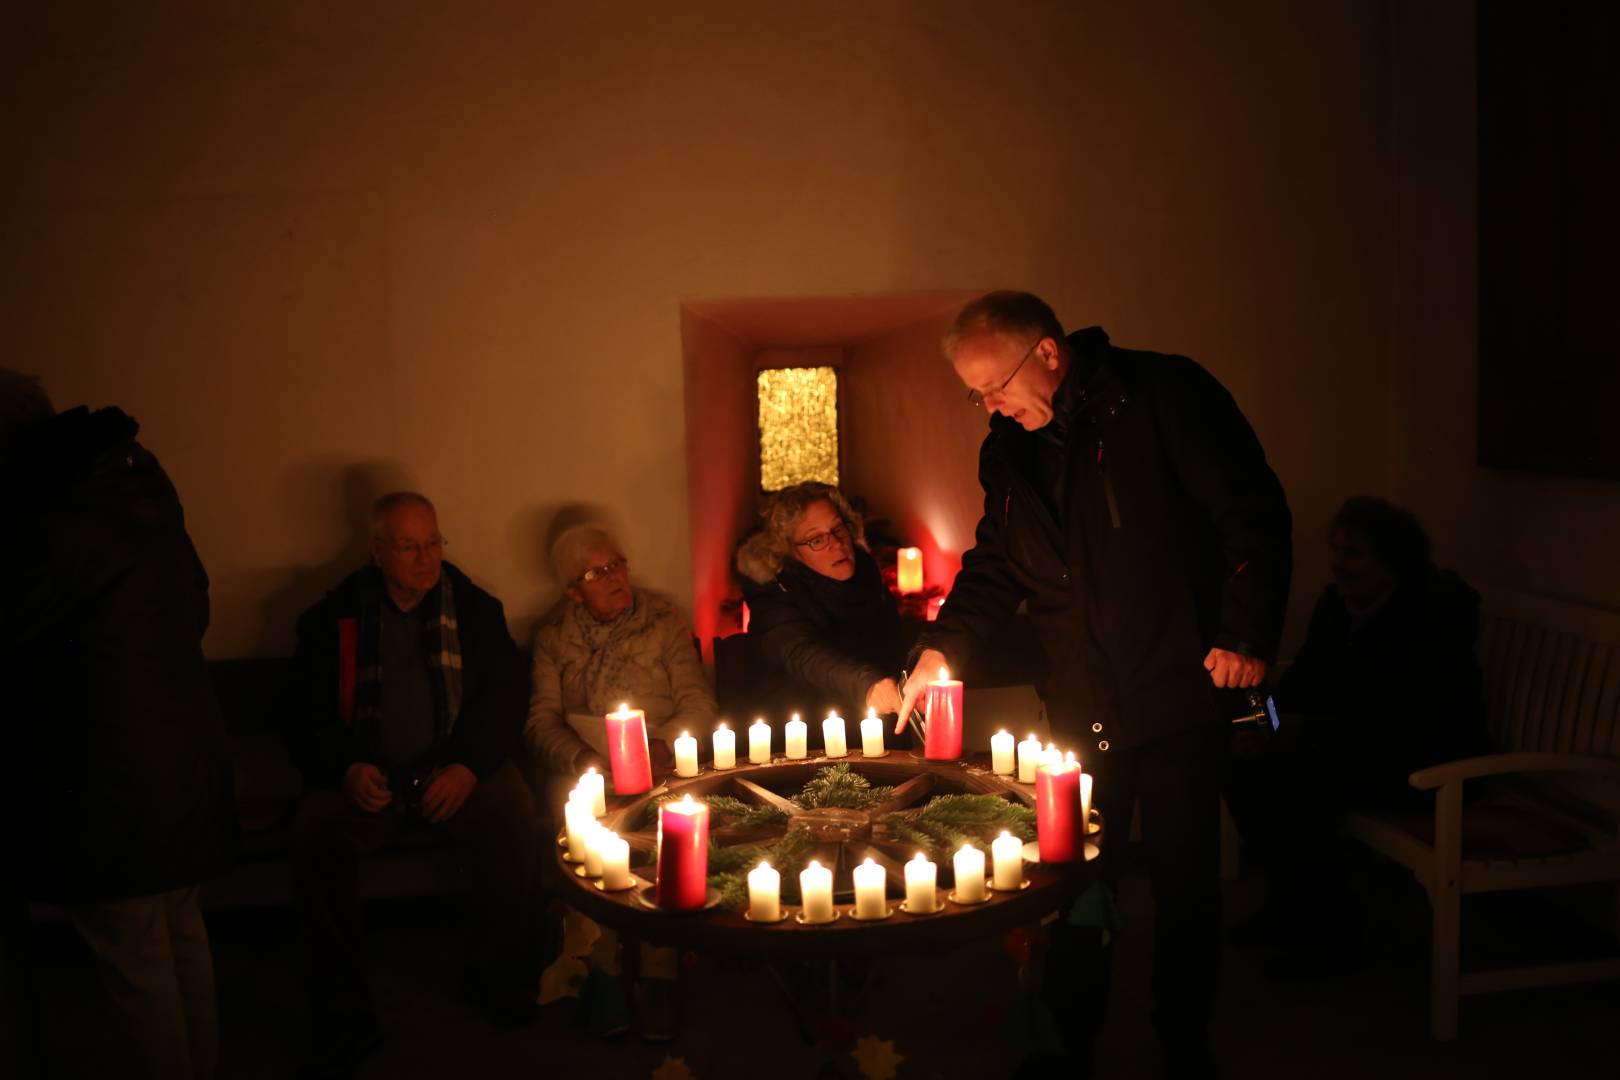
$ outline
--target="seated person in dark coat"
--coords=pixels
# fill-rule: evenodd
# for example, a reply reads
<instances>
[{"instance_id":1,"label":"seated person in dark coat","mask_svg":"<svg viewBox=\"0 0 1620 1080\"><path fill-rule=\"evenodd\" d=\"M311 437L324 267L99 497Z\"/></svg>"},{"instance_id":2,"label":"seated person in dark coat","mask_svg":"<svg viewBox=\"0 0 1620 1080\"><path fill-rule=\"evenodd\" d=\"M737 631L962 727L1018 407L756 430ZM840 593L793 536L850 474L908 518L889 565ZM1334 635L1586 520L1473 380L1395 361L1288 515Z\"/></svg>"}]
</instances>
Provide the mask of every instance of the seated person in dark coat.
<instances>
[{"instance_id":1,"label":"seated person in dark coat","mask_svg":"<svg viewBox=\"0 0 1620 1080\"><path fill-rule=\"evenodd\" d=\"M356 863L402 829L441 829L467 850L475 869L469 980L490 1020L507 1027L532 1019L537 975L533 946L536 829L531 794L511 756L519 743L526 702L520 655L509 633L501 603L442 558L443 541L431 502L416 493L396 493L379 499L372 512L371 564L352 574L299 619L297 659L301 704L293 750L306 780L294 838L294 890L310 953L310 986L320 1026L317 1053L336 1066L363 1056L379 1037L360 952Z\"/></svg>"},{"instance_id":2,"label":"seated person in dark coat","mask_svg":"<svg viewBox=\"0 0 1620 1080\"><path fill-rule=\"evenodd\" d=\"M814 738L820 732L813 718L833 709L846 716L862 716L869 707L881 714L894 713L901 703L895 679L906 654L896 604L865 544L861 518L834 486L807 481L776 492L762 509L760 530L743 543L736 557L750 614L748 653L761 693L760 707L776 713L803 712Z\"/></svg>"},{"instance_id":3,"label":"seated person in dark coat","mask_svg":"<svg viewBox=\"0 0 1620 1080\"><path fill-rule=\"evenodd\" d=\"M1346 892L1325 863L1337 815L1351 809L1430 809L1432 796L1412 790L1407 778L1414 770L1481 752L1485 741L1484 684L1474 651L1479 621L1479 595L1459 577L1432 564L1429 539L1413 515L1379 498L1361 496L1349 499L1336 514L1328 531L1333 578L1316 604L1303 646L1279 682L1274 698L1284 719L1277 737L1264 747L1238 742L1227 792L1228 804L1245 840L1267 863L1270 888L1263 920L1285 931L1301 913L1337 905Z\"/></svg>"}]
</instances>

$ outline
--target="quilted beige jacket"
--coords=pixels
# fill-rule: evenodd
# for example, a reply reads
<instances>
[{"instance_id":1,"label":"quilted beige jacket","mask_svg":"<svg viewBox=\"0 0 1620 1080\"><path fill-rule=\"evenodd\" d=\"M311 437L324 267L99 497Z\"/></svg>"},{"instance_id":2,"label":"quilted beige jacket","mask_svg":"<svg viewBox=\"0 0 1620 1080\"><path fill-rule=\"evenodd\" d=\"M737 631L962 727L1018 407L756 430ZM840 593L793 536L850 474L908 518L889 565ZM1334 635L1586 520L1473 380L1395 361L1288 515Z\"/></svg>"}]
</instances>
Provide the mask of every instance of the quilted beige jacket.
<instances>
[{"instance_id":1,"label":"quilted beige jacket","mask_svg":"<svg viewBox=\"0 0 1620 1080\"><path fill-rule=\"evenodd\" d=\"M582 620L591 619L580 605L568 603L537 631L533 655L532 692L524 739L533 765L543 772L577 773L580 758L593 750L568 719L572 715L577 723L603 725L602 717L623 702L645 711L649 738L672 742L684 728L703 741L713 727L718 706L694 644L688 623L669 599L636 587L635 608L618 637L617 653L589 687L591 651Z\"/></svg>"}]
</instances>

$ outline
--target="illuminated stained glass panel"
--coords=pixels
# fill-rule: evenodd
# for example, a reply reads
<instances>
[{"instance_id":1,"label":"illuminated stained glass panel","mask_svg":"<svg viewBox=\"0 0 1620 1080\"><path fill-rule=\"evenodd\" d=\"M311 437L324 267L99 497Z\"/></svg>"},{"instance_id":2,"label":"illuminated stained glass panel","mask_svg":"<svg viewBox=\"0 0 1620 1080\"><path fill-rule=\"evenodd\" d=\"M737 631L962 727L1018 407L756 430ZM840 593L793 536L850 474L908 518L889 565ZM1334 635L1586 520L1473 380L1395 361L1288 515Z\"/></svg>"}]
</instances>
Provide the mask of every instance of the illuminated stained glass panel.
<instances>
[{"instance_id":1,"label":"illuminated stained glass panel","mask_svg":"<svg viewBox=\"0 0 1620 1080\"><path fill-rule=\"evenodd\" d=\"M837 370L831 367L769 369L758 372L758 405L760 444L760 480L763 491L776 491L799 482L813 480L835 485L839 483L837 408Z\"/></svg>"}]
</instances>

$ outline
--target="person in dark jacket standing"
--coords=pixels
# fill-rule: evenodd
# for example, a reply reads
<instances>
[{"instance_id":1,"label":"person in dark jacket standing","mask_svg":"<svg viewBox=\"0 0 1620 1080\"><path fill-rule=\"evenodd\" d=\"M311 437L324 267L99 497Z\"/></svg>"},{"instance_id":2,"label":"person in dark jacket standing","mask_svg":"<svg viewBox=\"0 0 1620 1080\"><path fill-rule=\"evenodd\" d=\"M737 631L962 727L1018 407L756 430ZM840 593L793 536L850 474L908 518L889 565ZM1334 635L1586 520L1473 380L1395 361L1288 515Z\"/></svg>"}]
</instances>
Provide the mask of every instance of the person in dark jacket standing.
<instances>
[{"instance_id":1,"label":"person in dark jacket standing","mask_svg":"<svg viewBox=\"0 0 1620 1080\"><path fill-rule=\"evenodd\" d=\"M860 517L837 488L818 482L803 482L774 493L761 510L761 528L740 547L736 559L750 613L749 654L763 686L763 700L782 712L798 711L810 716L829 708L860 717L869 706L887 714L899 708L896 677L905 654L897 606L865 544ZM811 721L809 730L819 737L820 725Z\"/></svg>"},{"instance_id":2,"label":"person in dark jacket standing","mask_svg":"<svg viewBox=\"0 0 1620 1080\"><path fill-rule=\"evenodd\" d=\"M1028 293L996 292L967 305L954 322L943 348L973 402L993 413L979 462L985 503L975 542L911 670L962 669L1023 603L1047 653L1050 674L1039 688L1058 746L1078 751L1110 835L1104 845L1104 879L1114 879L1135 803L1141 802L1142 839L1155 902L1154 1021L1171 1075L1205 1075L1215 1070L1206 1032L1216 991L1220 942L1218 798L1225 742L1214 690L1259 684L1278 645L1291 569L1291 518L1282 489L1249 425L1226 390L1191 359L1118 349L1098 327L1067 335L1046 303ZM1055 927L1043 997L1054 1015L1075 1068L1087 1073L1106 994L1108 967L1105 926L1108 905L1087 897ZM913 677L904 689L901 729L927 679Z\"/></svg>"},{"instance_id":3,"label":"person in dark jacket standing","mask_svg":"<svg viewBox=\"0 0 1620 1080\"><path fill-rule=\"evenodd\" d=\"M55 410L34 379L0 370L0 490L8 515L3 541L7 564L17 569L0 632L11 776L6 785L8 883L27 898L62 904L97 960L116 1010L150 1076L212 1077L217 1057L216 1005L210 945L198 905L199 883L228 866L234 842L233 778L221 719L200 644L209 621L208 578L187 533L178 494L155 457L135 440L140 425L117 408Z\"/></svg>"},{"instance_id":4,"label":"person in dark jacket standing","mask_svg":"<svg viewBox=\"0 0 1620 1080\"><path fill-rule=\"evenodd\" d=\"M423 495L400 491L377 500L372 512L371 564L355 572L299 619L297 630L297 728L291 742L307 787L297 815L293 853L295 898L306 933L320 1064L336 1069L356 1065L381 1038L360 956L356 862L403 828L441 828L470 852L475 869L470 982L488 1018L504 1027L533 1019L537 970L533 938L536 838L532 796L512 759L524 721L526 697L520 659L500 602L446 561L434 506Z\"/></svg>"}]
</instances>

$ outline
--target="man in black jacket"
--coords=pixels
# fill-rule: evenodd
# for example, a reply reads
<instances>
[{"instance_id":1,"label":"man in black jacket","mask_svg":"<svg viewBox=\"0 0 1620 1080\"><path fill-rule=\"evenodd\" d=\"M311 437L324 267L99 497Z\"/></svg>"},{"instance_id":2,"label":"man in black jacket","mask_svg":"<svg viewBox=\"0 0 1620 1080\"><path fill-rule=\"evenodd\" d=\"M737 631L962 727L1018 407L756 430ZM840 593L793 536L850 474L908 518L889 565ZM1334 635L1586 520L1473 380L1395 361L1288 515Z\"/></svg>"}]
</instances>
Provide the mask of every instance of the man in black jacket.
<instances>
[{"instance_id":1,"label":"man in black jacket","mask_svg":"<svg viewBox=\"0 0 1620 1080\"><path fill-rule=\"evenodd\" d=\"M359 953L356 866L359 857L381 847L398 829L441 828L469 851L476 871L470 983L489 1018L505 1027L525 1023L536 1011L532 920L537 861L532 797L511 757L524 722L526 697L519 654L509 633L502 604L443 559L443 542L432 503L417 493L401 492L378 499L372 513L371 564L354 572L298 622L298 722L292 749L306 780L294 841L295 898L306 929L312 990L318 1014L318 1053L332 1066L352 1065L377 1042L379 1034Z\"/></svg>"},{"instance_id":2,"label":"man in black jacket","mask_svg":"<svg viewBox=\"0 0 1620 1080\"><path fill-rule=\"evenodd\" d=\"M36 380L0 369L0 502L6 513L0 548L13 573L0 630L0 684L4 684L8 774L0 801L7 827L4 881L15 897L60 903L95 955L117 1014L136 1045L140 1066L156 1077L207 1077L215 1068L217 1034L211 949L198 906L199 883L227 866L234 845L233 780L223 727L201 649L209 617L208 578L187 533L178 494L155 458L135 440L140 425L117 408L54 410ZM19 977L12 944L7 950L6 979Z\"/></svg>"},{"instance_id":3,"label":"man in black jacket","mask_svg":"<svg viewBox=\"0 0 1620 1080\"><path fill-rule=\"evenodd\" d=\"M1141 801L1142 837L1155 900L1154 1021L1173 1074L1192 1075L1214 1070L1206 1034L1216 988L1220 942L1218 863L1219 772L1226 738L1217 714L1214 689L1256 685L1278 646L1291 567L1291 519L1283 492L1250 427L1227 392L1205 370L1186 358L1122 350L1097 327L1066 336L1048 305L1028 293L998 292L975 301L959 314L943 347L973 402L994 413L979 459L985 512L937 622L927 634L911 670L962 669L1022 603L1044 645L1051 673L1039 688L1058 745L1075 749L1095 781L1095 800L1109 828L1104 878L1115 880L1135 802ZM1052 970L1043 991L1078 1068L1087 1069L1109 977L1103 927L1077 925L1108 905L1087 902L1053 928ZM900 715L907 717L926 679L911 679Z\"/></svg>"}]
</instances>

